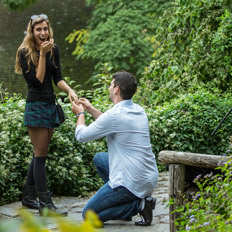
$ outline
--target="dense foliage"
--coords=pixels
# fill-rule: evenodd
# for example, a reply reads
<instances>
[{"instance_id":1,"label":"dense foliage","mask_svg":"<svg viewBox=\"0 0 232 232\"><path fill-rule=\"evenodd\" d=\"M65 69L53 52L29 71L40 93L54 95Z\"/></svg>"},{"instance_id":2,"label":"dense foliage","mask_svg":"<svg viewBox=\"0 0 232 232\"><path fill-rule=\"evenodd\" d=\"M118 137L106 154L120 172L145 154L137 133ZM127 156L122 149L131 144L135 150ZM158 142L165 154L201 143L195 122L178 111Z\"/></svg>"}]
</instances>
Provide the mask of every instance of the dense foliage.
<instances>
[{"instance_id":1,"label":"dense foliage","mask_svg":"<svg viewBox=\"0 0 232 232\"><path fill-rule=\"evenodd\" d=\"M208 174L205 176L200 175L196 177L194 181L199 188L199 192L197 192L192 201L188 201L186 205L181 207L176 211L182 215L176 221L176 225L179 231L199 232L212 231L222 232L227 231L232 231L232 207L231 209L232 201L232 161L231 157L225 164L220 163L218 169L222 174L213 175L213 173ZM228 155L231 155L231 145L228 151Z\"/></svg>"},{"instance_id":2,"label":"dense foliage","mask_svg":"<svg viewBox=\"0 0 232 232\"><path fill-rule=\"evenodd\" d=\"M94 5L93 15L86 29L76 30L66 38L70 42L77 41L76 48L72 53L79 59L90 58L96 62L96 69L98 69L101 64L107 62L117 71L123 69L130 71L139 75L143 72L145 67L151 62L154 49L153 44L153 37L158 26L159 22L159 17L168 6L170 6L171 0L142 0L144 1L133 0L129 1L119 0L95 1L89 0L88 3Z\"/></svg>"},{"instance_id":3,"label":"dense foliage","mask_svg":"<svg viewBox=\"0 0 232 232\"><path fill-rule=\"evenodd\" d=\"M181 95L177 98L161 106L159 106L155 109L148 107L146 109L150 123L151 139L153 147L153 151L157 154L162 150L170 150L208 154L215 154L222 155L225 151L229 144L229 138L231 134L232 122L231 116L228 118L214 136L211 136L212 131L216 128L218 124L228 111L228 106L232 104L232 95L222 96L216 93L212 94L208 90L200 89L194 93L189 93Z\"/></svg>"},{"instance_id":4,"label":"dense foliage","mask_svg":"<svg viewBox=\"0 0 232 232\"><path fill-rule=\"evenodd\" d=\"M231 38L232 17L231 12L232 6L230 0L185 0L176 0L173 6L166 11L161 19L160 26L157 32L156 41L156 48L153 61L147 70L143 83L150 80L149 90L156 96L156 102L162 102L169 100L190 89L196 86L204 86L209 89L216 87L224 91L231 89L232 78L231 77L231 65L232 61L231 52L232 45Z\"/></svg>"}]
</instances>

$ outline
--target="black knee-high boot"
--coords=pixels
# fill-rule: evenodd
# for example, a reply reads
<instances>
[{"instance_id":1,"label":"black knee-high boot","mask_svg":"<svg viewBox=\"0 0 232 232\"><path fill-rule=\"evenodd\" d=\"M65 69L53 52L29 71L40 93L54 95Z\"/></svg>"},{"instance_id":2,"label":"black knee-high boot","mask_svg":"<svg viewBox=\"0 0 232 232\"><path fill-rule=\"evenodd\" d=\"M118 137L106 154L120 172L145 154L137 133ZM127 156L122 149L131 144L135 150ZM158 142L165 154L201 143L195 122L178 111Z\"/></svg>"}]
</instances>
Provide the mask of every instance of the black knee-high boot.
<instances>
[{"instance_id":1,"label":"black knee-high boot","mask_svg":"<svg viewBox=\"0 0 232 232\"><path fill-rule=\"evenodd\" d=\"M35 209L39 209L39 203L36 198L36 193L35 184L34 186L24 185L23 191L22 204L24 206L28 208Z\"/></svg>"},{"instance_id":2,"label":"black knee-high boot","mask_svg":"<svg viewBox=\"0 0 232 232\"><path fill-rule=\"evenodd\" d=\"M48 211L48 215L45 216L49 216L49 214L50 212L61 215L62 216L67 216L67 212L66 211L62 211L58 210L56 206L54 204L51 197L51 192L47 191L48 192L38 192L39 202L40 207L39 210L40 215L43 216L46 209L50 210Z\"/></svg>"},{"instance_id":3,"label":"black knee-high boot","mask_svg":"<svg viewBox=\"0 0 232 232\"><path fill-rule=\"evenodd\" d=\"M46 171L45 167L46 157L35 157L34 166L34 179L38 190L39 204L39 209L40 215L44 215L44 209L46 208L54 213L59 214L63 216L67 215L67 212L60 212L54 204L51 197L51 192L47 191L46 180Z\"/></svg>"},{"instance_id":4,"label":"black knee-high boot","mask_svg":"<svg viewBox=\"0 0 232 232\"><path fill-rule=\"evenodd\" d=\"M39 209L39 203L36 198L37 195L36 192L35 184L33 174L34 159L34 155L33 153L33 158L29 166L27 173L27 180L25 185L24 186L23 190L22 205L28 208L37 209Z\"/></svg>"}]
</instances>

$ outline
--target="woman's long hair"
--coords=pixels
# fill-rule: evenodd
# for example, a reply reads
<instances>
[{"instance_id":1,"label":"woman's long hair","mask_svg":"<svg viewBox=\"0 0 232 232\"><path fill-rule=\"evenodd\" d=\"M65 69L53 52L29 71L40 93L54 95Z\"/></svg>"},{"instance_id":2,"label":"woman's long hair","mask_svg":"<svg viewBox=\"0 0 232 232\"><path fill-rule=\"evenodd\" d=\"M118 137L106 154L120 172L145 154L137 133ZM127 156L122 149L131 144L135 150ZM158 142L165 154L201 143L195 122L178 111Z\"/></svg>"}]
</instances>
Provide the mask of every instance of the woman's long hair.
<instances>
[{"instance_id":1,"label":"woman's long hair","mask_svg":"<svg viewBox=\"0 0 232 232\"><path fill-rule=\"evenodd\" d=\"M35 66L36 67L38 66L38 62L39 58L37 53L36 50L36 42L33 35L34 26L45 21L47 23L48 27L49 35L48 39L54 38L53 37L53 32L48 19L40 18L38 18L32 21L31 19L29 23L28 23L26 36L24 38L22 43L19 47L17 51L16 56L15 73L20 74L22 73L22 71L19 58L19 53L22 49L23 50L26 52L26 56L28 65L28 69L27 72L31 71L30 70L30 63L32 62ZM52 56L52 52L51 50L51 54Z\"/></svg>"}]
</instances>

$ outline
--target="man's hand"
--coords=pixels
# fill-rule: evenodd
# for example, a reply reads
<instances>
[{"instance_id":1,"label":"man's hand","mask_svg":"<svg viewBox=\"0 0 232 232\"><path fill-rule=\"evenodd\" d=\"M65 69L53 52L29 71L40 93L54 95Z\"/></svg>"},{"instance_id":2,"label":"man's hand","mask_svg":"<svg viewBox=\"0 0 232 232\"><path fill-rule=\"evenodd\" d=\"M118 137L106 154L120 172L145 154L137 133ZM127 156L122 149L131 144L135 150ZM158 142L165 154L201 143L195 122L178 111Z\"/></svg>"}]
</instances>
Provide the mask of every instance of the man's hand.
<instances>
[{"instance_id":1,"label":"man's hand","mask_svg":"<svg viewBox=\"0 0 232 232\"><path fill-rule=\"evenodd\" d=\"M71 102L72 104L72 112L76 115L81 112L84 112L84 108L80 103L79 105L77 104L73 101Z\"/></svg>"},{"instance_id":2,"label":"man's hand","mask_svg":"<svg viewBox=\"0 0 232 232\"><path fill-rule=\"evenodd\" d=\"M80 103L88 113L89 112L91 111L91 108L93 108L90 102L88 102L90 101L84 98L79 98L78 101L78 103Z\"/></svg>"}]
</instances>

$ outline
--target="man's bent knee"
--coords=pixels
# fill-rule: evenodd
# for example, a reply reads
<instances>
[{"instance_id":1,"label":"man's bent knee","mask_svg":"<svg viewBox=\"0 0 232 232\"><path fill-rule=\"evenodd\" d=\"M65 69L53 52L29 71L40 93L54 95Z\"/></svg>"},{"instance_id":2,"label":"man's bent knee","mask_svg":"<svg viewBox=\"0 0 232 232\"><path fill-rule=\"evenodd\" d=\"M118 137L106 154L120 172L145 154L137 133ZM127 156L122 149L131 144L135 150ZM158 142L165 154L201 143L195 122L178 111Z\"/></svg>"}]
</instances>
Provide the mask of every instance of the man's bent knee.
<instances>
[{"instance_id":1,"label":"man's bent knee","mask_svg":"<svg viewBox=\"0 0 232 232\"><path fill-rule=\"evenodd\" d=\"M96 153L93 159L94 165L97 161L98 162L99 159L103 159L107 158L108 153L106 152L98 152L100 153Z\"/></svg>"}]
</instances>

